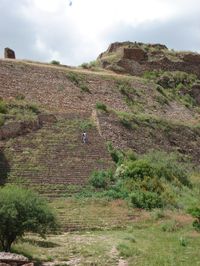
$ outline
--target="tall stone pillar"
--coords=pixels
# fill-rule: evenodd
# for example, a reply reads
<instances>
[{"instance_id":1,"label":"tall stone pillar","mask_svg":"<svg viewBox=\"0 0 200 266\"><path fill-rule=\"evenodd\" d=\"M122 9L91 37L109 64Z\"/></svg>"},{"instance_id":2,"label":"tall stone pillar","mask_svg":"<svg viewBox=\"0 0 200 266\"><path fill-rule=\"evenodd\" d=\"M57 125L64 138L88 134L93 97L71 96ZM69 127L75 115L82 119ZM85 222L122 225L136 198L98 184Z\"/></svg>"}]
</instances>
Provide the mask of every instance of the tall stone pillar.
<instances>
[{"instance_id":1,"label":"tall stone pillar","mask_svg":"<svg viewBox=\"0 0 200 266\"><path fill-rule=\"evenodd\" d=\"M16 59L15 58L15 52L9 48L5 48L4 51L4 58Z\"/></svg>"}]
</instances>

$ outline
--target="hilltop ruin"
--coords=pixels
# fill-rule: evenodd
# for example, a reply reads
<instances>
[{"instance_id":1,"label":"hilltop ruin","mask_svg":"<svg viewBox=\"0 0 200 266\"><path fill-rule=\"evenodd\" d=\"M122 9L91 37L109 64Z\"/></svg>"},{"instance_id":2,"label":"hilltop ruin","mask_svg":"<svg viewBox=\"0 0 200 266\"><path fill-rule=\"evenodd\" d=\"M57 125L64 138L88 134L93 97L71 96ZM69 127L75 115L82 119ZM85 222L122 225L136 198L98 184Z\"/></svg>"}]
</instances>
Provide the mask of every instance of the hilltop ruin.
<instances>
[{"instance_id":1,"label":"hilltop ruin","mask_svg":"<svg viewBox=\"0 0 200 266\"><path fill-rule=\"evenodd\" d=\"M182 71L194 74L200 77L200 54L192 52L178 52L173 50L169 50L165 45L159 44L146 44L138 42L115 42L110 45L106 51L100 54L98 58L103 68L112 70L118 73L127 73L133 75L137 75L141 76L143 74L147 71L157 70L170 71Z\"/></svg>"}]
</instances>

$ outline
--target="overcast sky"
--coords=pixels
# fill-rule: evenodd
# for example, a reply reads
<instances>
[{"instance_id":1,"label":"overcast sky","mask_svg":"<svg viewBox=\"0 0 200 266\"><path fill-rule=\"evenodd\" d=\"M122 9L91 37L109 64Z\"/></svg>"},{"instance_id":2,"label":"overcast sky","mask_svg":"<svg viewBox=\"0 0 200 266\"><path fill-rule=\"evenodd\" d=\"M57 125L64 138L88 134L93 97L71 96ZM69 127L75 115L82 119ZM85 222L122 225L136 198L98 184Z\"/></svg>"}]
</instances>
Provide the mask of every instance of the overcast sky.
<instances>
[{"instance_id":1,"label":"overcast sky","mask_svg":"<svg viewBox=\"0 0 200 266\"><path fill-rule=\"evenodd\" d=\"M88 62L94 60L102 52L107 49L108 45L112 42L119 41L136 41L148 43L159 43L166 44L169 48L177 50L189 50L200 52L200 0L70 0L0 0L0 57L3 57L4 48L9 47L15 50L17 58L49 62L52 60L57 60L64 64L71 65L79 65L84 62Z\"/></svg>"}]
</instances>

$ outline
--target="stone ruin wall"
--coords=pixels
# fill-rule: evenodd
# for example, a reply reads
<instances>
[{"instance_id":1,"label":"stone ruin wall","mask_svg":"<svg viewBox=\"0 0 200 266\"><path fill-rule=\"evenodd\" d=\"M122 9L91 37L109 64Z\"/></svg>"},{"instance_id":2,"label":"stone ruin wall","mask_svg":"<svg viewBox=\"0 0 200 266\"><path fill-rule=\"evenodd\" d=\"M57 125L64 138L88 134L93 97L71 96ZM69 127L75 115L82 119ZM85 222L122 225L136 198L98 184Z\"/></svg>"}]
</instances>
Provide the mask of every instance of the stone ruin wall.
<instances>
[{"instance_id":1,"label":"stone ruin wall","mask_svg":"<svg viewBox=\"0 0 200 266\"><path fill-rule=\"evenodd\" d=\"M182 71L195 74L200 78L200 54L188 53L183 53L177 56L178 61L172 61L167 58L162 49L167 49L167 47L159 44L151 45L153 47L155 46L159 50L154 51L150 54L141 48L137 47L133 47L123 48L122 45L129 45L129 41L124 43L114 43L110 45L106 52L101 54L99 57L102 63L102 66L106 68L110 65L107 61L103 59L104 55L122 50L122 55L120 59L116 64L121 67L125 70L120 72L128 73L132 75L142 75L146 71L151 71L160 69L166 71ZM149 56L154 56L152 57L156 59L153 61L149 61ZM157 55L157 60L156 58ZM112 70L112 65L111 68Z\"/></svg>"},{"instance_id":2,"label":"stone ruin wall","mask_svg":"<svg viewBox=\"0 0 200 266\"><path fill-rule=\"evenodd\" d=\"M175 62L170 60L166 57L164 57L160 60L154 61L148 61L148 54L144 51L142 49L136 48L131 48L129 49L125 48L124 51L122 59L118 62L118 65L124 68L129 74L136 75L141 75L146 71L158 70L160 69L166 71L182 71L195 74L200 78L200 55L198 54L187 54L183 55L182 60L183 61L179 61Z\"/></svg>"}]
</instances>

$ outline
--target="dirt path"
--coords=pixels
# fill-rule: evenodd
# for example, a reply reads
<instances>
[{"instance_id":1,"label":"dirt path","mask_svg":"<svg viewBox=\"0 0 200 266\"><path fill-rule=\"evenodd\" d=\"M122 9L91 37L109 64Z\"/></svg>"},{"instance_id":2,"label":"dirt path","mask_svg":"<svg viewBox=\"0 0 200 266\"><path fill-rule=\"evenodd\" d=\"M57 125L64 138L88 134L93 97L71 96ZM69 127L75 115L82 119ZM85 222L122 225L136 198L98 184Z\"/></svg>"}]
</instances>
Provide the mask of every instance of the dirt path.
<instances>
[{"instance_id":1,"label":"dirt path","mask_svg":"<svg viewBox=\"0 0 200 266\"><path fill-rule=\"evenodd\" d=\"M120 259L119 257L119 252L117 250L115 246L113 246L110 252L110 256L113 258L117 258L116 257L118 258L119 258L117 265L118 266L128 266L128 262L122 258L120 257Z\"/></svg>"}]
</instances>

